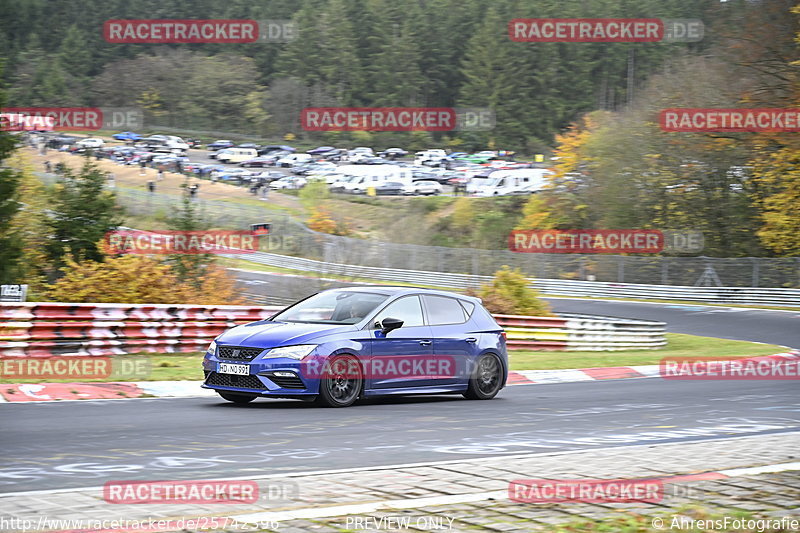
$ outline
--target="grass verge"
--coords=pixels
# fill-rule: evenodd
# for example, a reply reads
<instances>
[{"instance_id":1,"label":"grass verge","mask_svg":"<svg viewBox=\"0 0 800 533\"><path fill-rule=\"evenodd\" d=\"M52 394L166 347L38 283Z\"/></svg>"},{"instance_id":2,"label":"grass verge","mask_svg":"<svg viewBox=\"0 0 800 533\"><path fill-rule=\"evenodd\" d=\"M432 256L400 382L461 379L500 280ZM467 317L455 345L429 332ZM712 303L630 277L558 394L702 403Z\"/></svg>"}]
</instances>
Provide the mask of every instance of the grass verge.
<instances>
[{"instance_id":1,"label":"grass verge","mask_svg":"<svg viewBox=\"0 0 800 533\"><path fill-rule=\"evenodd\" d=\"M661 359L668 357L741 357L769 355L783 351L785 348L775 345L680 334L668 333L666 336L668 343L666 347L656 350L636 350L613 352L578 351L572 352L513 351L509 352L511 370L539 370L648 365L658 364Z\"/></svg>"}]
</instances>

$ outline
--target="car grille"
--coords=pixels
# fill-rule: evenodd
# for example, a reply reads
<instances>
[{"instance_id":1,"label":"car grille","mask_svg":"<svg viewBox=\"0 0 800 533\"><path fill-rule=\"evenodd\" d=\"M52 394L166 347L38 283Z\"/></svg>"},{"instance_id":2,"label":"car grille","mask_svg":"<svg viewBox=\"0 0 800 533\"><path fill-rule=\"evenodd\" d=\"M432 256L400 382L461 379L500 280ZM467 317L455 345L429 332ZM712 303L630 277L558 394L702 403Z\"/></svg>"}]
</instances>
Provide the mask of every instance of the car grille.
<instances>
[{"instance_id":1,"label":"car grille","mask_svg":"<svg viewBox=\"0 0 800 533\"><path fill-rule=\"evenodd\" d=\"M219 346L217 350L217 357L221 359L243 361L251 361L262 352L265 350L262 348L240 347L232 346Z\"/></svg>"},{"instance_id":2,"label":"car grille","mask_svg":"<svg viewBox=\"0 0 800 533\"><path fill-rule=\"evenodd\" d=\"M266 377L280 387L286 389L305 389L306 387L300 378L296 376L292 377L279 377L268 375Z\"/></svg>"},{"instance_id":3,"label":"car grille","mask_svg":"<svg viewBox=\"0 0 800 533\"><path fill-rule=\"evenodd\" d=\"M246 376L226 374L223 374L215 372L210 372L206 379L206 385L263 390L266 390L266 386L257 377L252 375Z\"/></svg>"}]
</instances>

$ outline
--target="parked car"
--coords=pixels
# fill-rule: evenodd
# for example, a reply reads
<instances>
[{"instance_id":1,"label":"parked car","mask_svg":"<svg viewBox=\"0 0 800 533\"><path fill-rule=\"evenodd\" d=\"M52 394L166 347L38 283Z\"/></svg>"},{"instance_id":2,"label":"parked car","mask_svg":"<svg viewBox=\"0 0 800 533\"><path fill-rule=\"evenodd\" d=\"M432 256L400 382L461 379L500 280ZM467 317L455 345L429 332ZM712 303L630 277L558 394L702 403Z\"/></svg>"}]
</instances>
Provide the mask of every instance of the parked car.
<instances>
[{"instance_id":1,"label":"parked car","mask_svg":"<svg viewBox=\"0 0 800 533\"><path fill-rule=\"evenodd\" d=\"M434 164L438 165L440 161L448 157L447 153L442 149L431 149L418 152L415 153L415 157L414 164L420 166L429 166Z\"/></svg>"},{"instance_id":2,"label":"parked car","mask_svg":"<svg viewBox=\"0 0 800 533\"><path fill-rule=\"evenodd\" d=\"M330 146L322 146L306 151L307 154L314 155L320 155L335 149L334 147Z\"/></svg>"},{"instance_id":3,"label":"parked car","mask_svg":"<svg viewBox=\"0 0 800 533\"><path fill-rule=\"evenodd\" d=\"M207 144L206 148L210 151L215 151L232 147L236 144L230 140L222 140L218 140L211 143Z\"/></svg>"},{"instance_id":4,"label":"parked car","mask_svg":"<svg viewBox=\"0 0 800 533\"><path fill-rule=\"evenodd\" d=\"M334 171L337 169L337 165L331 162L324 161L322 162L313 161L301 164L294 166L291 170L292 173L296 175L308 175L312 173Z\"/></svg>"},{"instance_id":5,"label":"parked car","mask_svg":"<svg viewBox=\"0 0 800 533\"><path fill-rule=\"evenodd\" d=\"M186 144L191 148L195 149L199 149L201 147L202 143L200 140L191 138L186 138L188 139L185 139Z\"/></svg>"},{"instance_id":6,"label":"parked car","mask_svg":"<svg viewBox=\"0 0 800 533\"><path fill-rule=\"evenodd\" d=\"M245 161L251 160L257 157L257 150L250 148L242 148L236 147L234 148L228 148L217 151L216 156L217 160L224 163L241 163Z\"/></svg>"},{"instance_id":7,"label":"parked car","mask_svg":"<svg viewBox=\"0 0 800 533\"><path fill-rule=\"evenodd\" d=\"M290 146L284 145L264 145L258 150L260 155L270 155L273 153L280 152L288 154L296 152L296 149Z\"/></svg>"},{"instance_id":8,"label":"parked car","mask_svg":"<svg viewBox=\"0 0 800 533\"><path fill-rule=\"evenodd\" d=\"M250 142L245 142L247 143L243 143L236 145L236 148L251 149L258 150L261 148L258 144Z\"/></svg>"},{"instance_id":9,"label":"parked car","mask_svg":"<svg viewBox=\"0 0 800 533\"><path fill-rule=\"evenodd\" d=\"M288 168L297 165L309 162L313 160L312 156L308 154L289 154L277 160L276 165L282 167Z\"/></svg>"},{"instance_id":10,"label":"parked car","mask_svg":"<svg viewBox=\"0 0 800 533\"><path fill-rule=\"evenodd\" d=\"M222 168L221 170L217 170L212 173L212 177L222 181L235 181L240 184L244 179L249 179L253 174L252 172L244 169L236 168Z\"/></svg>"},{"instance_id":11,"label":"parked car","mask_svg":"<svg viewBox=\"0 0 800 533\"><path fill-rule=\"evenodd\" d=\"M346 156L347 151L343 149L334 149L320 154L319 153L319 157L329 161L339 161L343 160Z\"/></svg>"},{"instance_id":12,"label":"parked car","mask_svg":"<svg viewBox=\"0 0 800 533\"><path fill-rule=\"evenodd\" d=\"M403 195L405 188L405 184L398 182L384 182L384 183L377 185L375 189L377 195Z\"/></svg>"},{"instance_id":13,"label":"parked car","mask_svg":"<svg viewBox=\"0 0 800 533\"><path fill-rule=\"evenodd\" d=\"M273 181L269 184L270 188L275 189L299 189L306 185L307 181L306 179L302 177L285 176L277 180Z\"/></svg>"},{"instance_id":14,"label":"parked car","mask_svg":"<svg viewBox=\"0 0 800 533\"><path fill-rule=\"evenodd\" d=\"M404 189L404 193L411 195L415 194L418 195L437 195L442 193L442 185L436 181L415 181L410 184L407 184Z\"/></svg>"},{"instance_id":15,"label":"parked car","mask_svg":"<svg viewBox=\"0 0 800 533\"><path fill-rule=\"evenodd\" d=\"M351 158L351 163L355 164L370 165L383 165L387 163L387 160L380 157L374 156L370 156L359 154Z\"/></svg>"},{"instance_id":16,"label":"parked car","mask_svg":"<svg viewBox=\"0 0 800 533\"><path fill-rule=\"evenodd\" d=\"M272 170L262 171L254 176L258 178L266 183L269 183L286 177L286 175L278 171Z\"/></svg>"},{"instance_id":17,"label":"parked car","mask_svg":"<svg viewBox=\"0 0 800 533\"><path fill-rule=\"evenodd\" d=\"M128 142L133 142L141 140L142 136L134 132L125 131L127 132L122 132L111 135L116 140Z\"/></svg>"},{"instance_id":18,"label":"parked car","mask_svg":"<svg viewBox=\"0 0 800 533\"><path fill-rule=\"evenodd\" d=\"M270 156L259 156L257 157L240 162L240 166L248 168L251 167L262 167L273 166L277 158Z\"/></svg>"},{"instance_id":19,"label":"parked car","mask_svg":"<svg viewBox=\"0 0 800 533\"><path fill-rule=\"evenodd\" d=\"M323 406L348 407L360 398L389 394L458 393L469 399L484 400L494 398L507 383L508 359L504 332L477 298L445 291L400 287L369 286L335 289L320 292L285 309L269 319L235 327L219 335L208 347L202 363L205 378L202 388L213 389L225 400L244 405L259 397L313 400Z\"/></svg>"},{"instance_id":20,"label":"parked car","mask_svg":"<svg viewBox=\"0 0 800 533\"><path fill-rule=\"evenodd\" d=\"M183 153L189 149L189 146L180 137L163 135L153 135L143 139L135 144L136 147L142 148L150 151L157 152Z\"/></svg>"},{"instance_id":21,"label":"parked car","mask_svg":"<svg viewBox=\"0 0 800 533\"><path fill-rule=\"evenodd\" d=\"M86 138L80 140L75 143L75 146L81 148L90 148L94 149L96 148L100 148L104 146L104 140L99 138Z\"/></svg>"},{"instance_id":22,"label":"parked car","mask_svg":"<svg viewBox=\"0 0 800 533\"><path fill-rule=\"evenodd\" d=\"M377 154L380 156L389 159L393 159L406 156L409 152L400 148L389 148Z\"/></svg>"}]
</instances>

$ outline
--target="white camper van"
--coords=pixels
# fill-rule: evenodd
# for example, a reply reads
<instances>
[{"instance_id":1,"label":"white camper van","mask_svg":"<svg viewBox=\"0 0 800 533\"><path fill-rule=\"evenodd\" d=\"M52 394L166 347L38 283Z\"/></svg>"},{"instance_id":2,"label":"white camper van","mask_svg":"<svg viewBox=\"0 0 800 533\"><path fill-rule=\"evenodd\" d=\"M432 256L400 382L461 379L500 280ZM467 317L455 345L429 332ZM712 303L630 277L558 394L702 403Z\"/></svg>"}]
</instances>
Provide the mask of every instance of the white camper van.
<instances>
[{"instance_id":1,"label":"white camper van","mask_svg":"<svg viewBox=\"0 0 800 533\"><path fill-rule=\"evenodd\" d=\"M492 196L530 194L537 192L546 186L548 180L547 176L553 173L545 169L517 169L515 170L500 170L492 173L475 191L478 196Z\"/></svg>"},{"instance_id":2,"label":"white camper van","mask_svg":"<svg viewBox=\"0 0 800 533\"><path fill-rule=\"evenodd\" d=\"M337 168L337 174L342 177L333 180L331 189L353 194L365 194L368 189L389 181L402 183L406 185L412 183L412 174L410 169L393 165L344 165Z\"/></svg>"},{"instance_id":3,"label":"white camper van","mask_svg":"<svg viewBox=\"0 0 800 533\"><path fill-rule=\"evenodd\" d=\"M245 148L226 148L216 152L216 159L221 162L226 163L239 163L256 158L259 155L255 149Z\"/></svg>"}]
</instances>

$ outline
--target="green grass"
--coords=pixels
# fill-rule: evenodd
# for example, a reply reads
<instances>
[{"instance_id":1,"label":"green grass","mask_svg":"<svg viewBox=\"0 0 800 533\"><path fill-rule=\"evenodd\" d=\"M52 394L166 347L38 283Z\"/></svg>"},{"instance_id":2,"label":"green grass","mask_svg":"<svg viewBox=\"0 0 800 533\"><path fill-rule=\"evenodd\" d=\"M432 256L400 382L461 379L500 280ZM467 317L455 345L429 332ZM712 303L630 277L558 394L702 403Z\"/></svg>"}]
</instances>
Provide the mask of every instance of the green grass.
<instances>
[{"instance_id":1,"label":"green grass","mask_svg":"<svg viewBox=\"0 0 800 533\"><path fill-rule=\"evenodd\" d=\"M666 347L655 350L635 350L615 352L595 352L587 351L565 352L549 352L515 351L509 352L511 370L531 370L564 369L644 365L656 365L664 357L743 357L775 354L785 350L782 346L671 333L665 334L668 342Z\"/></svg>"},{"instance_id":2,"label":"green grass","mask_svg":"<svg viewBox=\"0 0 800 533\"><path fill-rule=\"evenodd\" d=\"M657 364L660 359L666 357L695 356L734 356L741 357L773 354L783 350L781 346L747 342L726 340L677 334L667 334L668 346L659 350L636 350L621 352L540 352L514 351L510 352L511 370L532 370L601 367ZM150 375L124 376L115 376L110 379L0 379L0 384L17 383L65 382L144 381L166 381L203 380L201 364L203 353L145 354L118 357L128 359L145 358L149 363Z\"/></svg>"}]
</instances>

